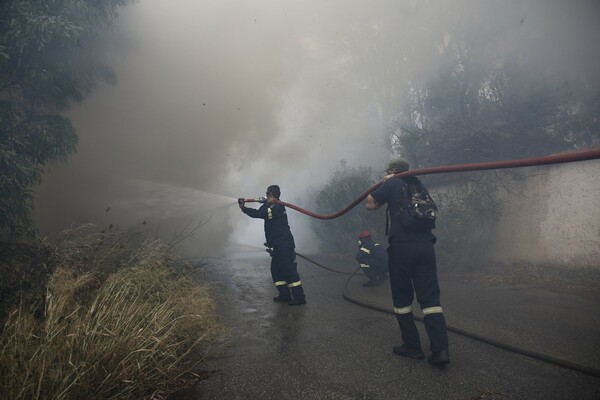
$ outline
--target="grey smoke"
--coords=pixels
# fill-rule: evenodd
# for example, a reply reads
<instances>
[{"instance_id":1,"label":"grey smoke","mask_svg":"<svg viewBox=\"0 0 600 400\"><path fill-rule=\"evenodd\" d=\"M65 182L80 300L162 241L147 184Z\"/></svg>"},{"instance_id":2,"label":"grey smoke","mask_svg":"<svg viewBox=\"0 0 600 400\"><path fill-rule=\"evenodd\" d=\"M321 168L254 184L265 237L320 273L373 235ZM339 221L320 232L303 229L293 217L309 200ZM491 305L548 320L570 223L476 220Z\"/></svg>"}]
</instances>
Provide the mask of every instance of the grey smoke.
<instances>
[{"instance_id":1,"label":"grey smoke","mask_svg":"<svg viewBox=\"0 0 600 400\"><path fill-rule=\"evenodd\" d=\"M430 77L441 63L452 62L439 55L439 36L448 30L494 43L479 55L482 64L494 63L510 54L523 58L531 76L552 72L556 80L585 75L589 93L600 89L600 52L596 51L600 38L600 7L596 1L344 1L207 1L189 0L141 1L122 12L114 31L104 36L97 49L116 72L117 85L103 86L68 112L80 136L79 152L64 165L54 165L37 191L36 218L42 232L54 233L72 223L94 222L102 226L114 222L123 227L146 222L166 233L190 220L209 221L188 246L191 253L209 254L231 241L260 245L263 225L240 214L236 206L219 207L236 197L262 195L269 184L280 184L283 200L302 205L310 204L311 189L323 182L342 158L350 165L367 165L379 169L389 157L384 129L402 106L406 81ZM314 249L316 244L308 226L308 218L290 210L290 221L300 249ZM207 192L228 197L211 197Z\"/></svg>"}]
</instances>

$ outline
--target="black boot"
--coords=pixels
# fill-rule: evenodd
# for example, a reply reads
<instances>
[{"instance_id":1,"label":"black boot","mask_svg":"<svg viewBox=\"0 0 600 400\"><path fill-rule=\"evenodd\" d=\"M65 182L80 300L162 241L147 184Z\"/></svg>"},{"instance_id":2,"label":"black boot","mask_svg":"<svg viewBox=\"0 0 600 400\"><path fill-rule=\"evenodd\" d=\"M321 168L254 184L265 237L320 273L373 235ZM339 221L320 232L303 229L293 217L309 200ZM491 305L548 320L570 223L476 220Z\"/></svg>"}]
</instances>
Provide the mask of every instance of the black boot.
<instances>
[{"instance_id":1,"label":"black boot","mask_svg":"<svg viewBox=\"0 0 600 400\"><path fill-rule=\"evenodd\" d=\"M432 353L428 358L428 363L435 366L442 368L446 366L446 365L450 363L449 354L450 353L446 350L441 350L443 351Z\"/></svg>"},{"instance_id":2,"label":"black boot","mask_svg":"<svg viewBox=\"0 0 600 400\"><path fill-rule=\"evenodd\" d=\"M302 305L306 304L306 302L305 298L294 298L288 302L288 305L293 306Z\"/></svg>"},{"instance_id":3,"label":"black boot","mask_svg":"<svg viewBox=\"0 0 600 400\"><path fill-rule=\"evenodd\" d=\"M276 287L278 291L278 296L273 298L274 303L275 302L287 302L291 300L292 296L290 290L287 285L278 285L280 286L276 286Z\"/></svg>"},{"instance_id":4,"label":"black boot","mask_svg":"<svg viewBox=\"0 0 600 400\"><path fill-rule=\"evenodd\" d=\"M304 291L301 283L299 279L295 282L290 285L295 285L290 287L290 293L293 300L292 300L287 304L292 305L297 305L306 304Z\"/></svg>"},{"instance_id":5,"label":"black boot","mask_svg":"<svg viewBox=\"0 0 600 400\"><path fill-rule=\"evenodd\" d=\"M402 345L398 346L394 346L393 349L394 353L401 356L408 357L416 359L423 359L426 357L425 356L421 349L414 349L403 346L405 345Z\"/></svg>"},{"instance_id":6,"label":"black boot","mask_svg":"<svg viewBox=\"0 0 600 400\"><path fill-rule=\"evenodd\" d=\"M372 287L380 285L381 283L383 283L376 279L372 279L366 282L361 286L365 287Z\"/></svg>"}]
</instances>

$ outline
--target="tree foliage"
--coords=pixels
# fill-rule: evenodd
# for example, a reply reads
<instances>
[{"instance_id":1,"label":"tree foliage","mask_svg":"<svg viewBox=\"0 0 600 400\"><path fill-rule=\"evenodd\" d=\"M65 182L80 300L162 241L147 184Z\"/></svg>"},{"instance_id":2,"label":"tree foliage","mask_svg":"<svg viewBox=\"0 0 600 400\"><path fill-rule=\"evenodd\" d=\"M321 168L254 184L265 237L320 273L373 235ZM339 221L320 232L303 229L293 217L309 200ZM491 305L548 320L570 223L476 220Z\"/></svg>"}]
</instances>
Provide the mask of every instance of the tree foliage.
<instances>
[{"instance_id":1,"label":"tree foliage","mask_svg":"<svg viewBox=\"0 0 600 400\"><path fill-rule=\"evenodd\" d=\"M117 10L132 0L5 0L0 3L0 236L13 237L24 234L31 226L29 215L32 205L32 186L40 182L44 166L55 161L62 161L76 150L77 136L71 122L59 114L73 102L80 102L100 81L113 82L115 77L108 67L95 61L89 52L90 45L100 29L106 28L117 16Z\"/></svg>"},{"instance_id":2,"label":"tree foliage","mask_svg":"<svg viewBox=\"0 0 600 400\"><path fill-rule=\"evenodd\" d=\"M389 132L393 150L409 159L414 167L479 162L539 156L600 143L600 98L597 93L586 93L585 77L567 75L548 66L540 70L538 63L533 67L522 53L526 50L517 48L502 56L497 56L499 33L487 36L484 28L476 24L471 30L461 27L455 31L447 32L439 37L440 63L434 74L426 79L415 79L408 84L405 105L389 128Z\"/></svg>"},{"instance_id":3,"label":"tree foliage","mask_svg":"<svg viewBox=\"0 0 600 400\"><path fill-rule=\"evenodd\" d=\"M336 219L328 221L313 219L312 224L317 236L321 241L323 250L346 251L355 251L358 233L366 229L371 231L376 239L380 241L384 240L385 215L381 212L377 213L366 210L363 204L360 204L344 215ZM352 202L358 196L376 183L380 178L371 168L362 166L358 167L348 167L345 161L341 161L325 184L316 194L317 213L330 214L338 211Z\"/></svg>"}]
</instances>

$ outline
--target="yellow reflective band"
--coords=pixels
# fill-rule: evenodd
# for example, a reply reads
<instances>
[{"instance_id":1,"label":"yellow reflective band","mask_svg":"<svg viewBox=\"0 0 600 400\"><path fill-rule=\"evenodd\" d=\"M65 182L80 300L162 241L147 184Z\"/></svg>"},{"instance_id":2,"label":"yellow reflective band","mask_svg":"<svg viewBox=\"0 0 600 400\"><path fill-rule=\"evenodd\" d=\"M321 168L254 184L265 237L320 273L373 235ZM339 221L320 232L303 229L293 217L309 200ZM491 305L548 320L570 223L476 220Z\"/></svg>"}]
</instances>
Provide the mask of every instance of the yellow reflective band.
<instances>
[{"instance_id":1,"label":"yellow reflective band","mask_svg":"<svg viewBox=\"0 0 600 400\"><path fill-rule=\"evenodd\" d=\"M367 264L360 264L360 267L363 268L368 268L371 266Z\"/></svg>"},{"instance_id":2,"label":"yellow reflective band","mask_svg":"<svg viewBox=\"0 0 600 400\"><path fill-rule=\"evenodd\" d=\"M301 285L301 281L298 281L288 284L288 287L296 287Z\"/></svg>"},{"instance_id":3,"label":"yellow reflective band","mask_svg":"<svg viewBox=\"0 0 600 400\"><path fill-rule=\"evenodd\" d=\"M370 250L366 249L368 248L361 247L360 250L368 254L370 254Z\"/></svg>"},{"instance_id":4,"label":"yellow reflective band","mask_svg":"<svg viewBox=\"0 0 600 400\"><path fill-rule=\"evenodd\" d=\"M406 306L408 307L397 308L399 307L394 307L394 312L397 314L407 314L412 312L412 306Z\"/></svg>"},{"instance_id":5,"label":"yellow reflective band","mask_svg":"<svg viewBox=\"0 0 600 400\"><path fill-rule=\"evenodd\" d=\"M272 219L273 215L272 217L272 210L270 206L268 209L268 214L267 216L269 220Z\"/></svg>"},{"instance_id":6,"label":"yellow reflective band","mask_svg":"<svg viewBox=\"0 0 600 400\"><path fill-rule=\"evenodd\" d=\"M287 284L287 282L285 281L277 281L273 283L276 285L274 286L282 286Z\"/></svg>"},{"instance_id":7,"label":"yellow reflective band","mask_svg":"<svg viewBox=\"0 0 600 400\"><path fill-rule=\"evenodd\" d=\"M436 313L443 313L442 307L440 306L436 306L434 307L430 307L422 309L423 314L426 315Z\"/></svg>"}]
</instances>

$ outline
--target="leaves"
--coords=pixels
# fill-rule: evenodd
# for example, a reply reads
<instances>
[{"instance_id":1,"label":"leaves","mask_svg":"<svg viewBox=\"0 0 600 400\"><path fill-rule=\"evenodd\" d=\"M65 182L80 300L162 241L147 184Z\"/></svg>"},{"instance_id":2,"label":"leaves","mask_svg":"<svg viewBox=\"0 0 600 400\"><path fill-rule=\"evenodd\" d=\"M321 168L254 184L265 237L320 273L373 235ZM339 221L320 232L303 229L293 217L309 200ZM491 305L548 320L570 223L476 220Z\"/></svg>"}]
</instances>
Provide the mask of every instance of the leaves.
<instances>
[{"instance_id":1,"label":"leaves","mask_svg":"<svg viewBox=\"0 0 600 400\"><path fill-rule=\"evenodd\" d=\"M359 205L351 211L339 218L330 221L312 220L312 225L318 237L322 242L322 250L354 251L358 233L365 229L382 233L375 236L383 239L383 231L385 226L384 213L375 213L367 211L363 205ZM327 183L316 192L317 212L328 214L338 211L348 205L359 195L376 183L379 179L371 168L362 166L356 167L348 167L345 161L341 161L338 167L331 175Z\"/></svg>"},{"instance_id":2,"label":"leaves","mask_svg":"<svg viewBox=\"0 0 600 400\"><path fill-rule=\"evenodd\" d=\"M29 188L41 181L43 169L49 163L64 160L76 150L77 138L75 131L69 120L59 115L60 111L65 110L73 102L80 102L93 90L99 81L114 83L114 75L110 68L95 60L88 50L98 31L108 27L117 14L119 8L131 3L131 0L8 0L0 2L0 220L0 237L22 235L31 224L28 214L32 206L32 197Z\"/></svg>"}]
</instances>

